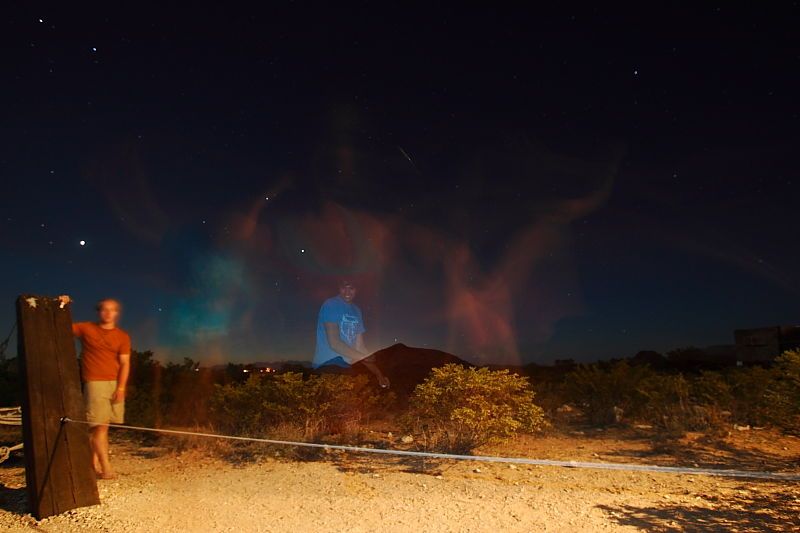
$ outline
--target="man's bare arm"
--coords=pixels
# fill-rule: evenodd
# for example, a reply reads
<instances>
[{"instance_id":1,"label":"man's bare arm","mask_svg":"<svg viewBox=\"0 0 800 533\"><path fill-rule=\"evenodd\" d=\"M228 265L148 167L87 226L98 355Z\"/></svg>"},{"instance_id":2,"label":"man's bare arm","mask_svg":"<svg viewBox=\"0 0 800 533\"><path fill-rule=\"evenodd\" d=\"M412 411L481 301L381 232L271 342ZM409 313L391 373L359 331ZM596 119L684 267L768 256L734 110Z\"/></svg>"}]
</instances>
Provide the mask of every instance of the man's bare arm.
<instances>
[{"instance_id":1,"label":"man's bare arm","mask_svg":"<svg viewBox=\"0 0 800 533\"><path fill-rule=\"evenodd\" d=\"M126 387L130 372L130 354L119 354L119 360L120 366L117 378L117 388L112 397L112 403L121 403L125 398Z\"/></svg>"},{"instance_id":2,"label":"man's bare arm","mask_svg":"<svg viewBox=\"0 0 800 533\"><path fill-rule=\"evenodd\" d=\"M389 386L389 380L383 374L377 365L373 357L370 354L370 356L361 360L365 367L373 373L377 379L380 386L385 388ZM369 351L366 347L363 334L358 334L356 338L356 348L363 353L369 353Z\"/></svg>"},{"instance_id":3,"label":"man's bare arm","mask_svg":"<svg viewBox=\"0 0 800 533\"><path fill-rule=\"evenodd\" d=\"M341 340L337 323L325 322L324 325L328 342L331 349L342 356L351 364L352 364L366 357L368 354L351 347Z\"/></svg>"},{"instance_id":4,"label":"man's bare arm","mask_svg":"<svg viewBox=\"0 0 800 533\"><path fill-rule=\"evenodd\" d=\"M366 347L364 339L364 334L360 333L356 335L355 346L357 350L363 353L369 353L369 351Z\"/></svg>"}]
</instances>

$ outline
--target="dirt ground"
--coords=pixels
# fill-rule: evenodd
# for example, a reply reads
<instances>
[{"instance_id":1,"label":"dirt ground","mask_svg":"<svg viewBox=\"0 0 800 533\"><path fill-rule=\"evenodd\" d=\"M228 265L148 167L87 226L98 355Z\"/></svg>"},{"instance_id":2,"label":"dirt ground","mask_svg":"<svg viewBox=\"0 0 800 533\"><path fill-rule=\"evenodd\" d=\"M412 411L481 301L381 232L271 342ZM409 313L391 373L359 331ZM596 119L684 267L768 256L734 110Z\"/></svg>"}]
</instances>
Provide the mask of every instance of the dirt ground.
<instances>
[{"instance_id":1,"label":"dirt ground","mask_svg":"<svg viewBox=\"0 0 800 533\"><path fill-rule=\"evenodd\" d=\"M158 446L146 446L116 436L113 452L120 479L99 482L102 504L38 522L25 513L24 469L19 455L0 467L0 530L53 532L82 531L235 531L396 532L599 531L797 531L800 524L800 483L780 482L709 477L462 462L432 463L332 452L314 461L294 461L269 454L246 460L222 459L203 450L190 449L180 453ZM514 444L483 451L546 458L791 471L800 473L800 439L759 431L742 432L713 441L694 435L668 445L653 445L652 438L632 432L581 431L565 434L515 440Z\"/></svg>"}]
</instances>

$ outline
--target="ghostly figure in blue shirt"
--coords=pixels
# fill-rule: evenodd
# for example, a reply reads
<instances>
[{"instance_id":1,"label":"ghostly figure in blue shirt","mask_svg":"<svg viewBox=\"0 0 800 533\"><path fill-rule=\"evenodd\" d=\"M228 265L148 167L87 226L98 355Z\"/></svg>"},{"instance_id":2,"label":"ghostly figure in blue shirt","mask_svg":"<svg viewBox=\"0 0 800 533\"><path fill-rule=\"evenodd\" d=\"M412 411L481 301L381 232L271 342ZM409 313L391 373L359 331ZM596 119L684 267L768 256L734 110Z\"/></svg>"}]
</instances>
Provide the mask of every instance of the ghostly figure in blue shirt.
<instances>
[{"instance_id":1,"label":"ghostly figure in blue shirt","mask_svg":"<svg viewBox=\"0 0 800 533\"><path fill-rule=\"evenodd\" d=\"M331 345L327 337L326 324L335 324L339 340L352 349L357 350L357 343L359 338L366 330L364 326L361 310L354 304L347 302L338 295L325 301L319 312L316 335L317 339L313 367L317 368L325 365L334 365L342 367L348 367L360 358L352 356L348 357L336 351ZM363 353L362 358L367 355Z\"/></svg>"},{"instance_id":2,"label":"ghostly figure in blue shirt","mask_svg":"<svg viewBox=\"0 0 800 533\"><path fill-rule=\"evenodd\" d=\"M353 303L356 293L356 287L351 281L347 280L339 284L339 294L325 301L320 310L318 317L316 333L316 349L312 365L315 369L327 366L333 366L343 368L348 368L356 362L361 361L376 377L381 387L388 387L389 381L381 372L375 364L365 346L363 335L366 331L361 310L358 306Z\"/></svg>"}]
</instances>

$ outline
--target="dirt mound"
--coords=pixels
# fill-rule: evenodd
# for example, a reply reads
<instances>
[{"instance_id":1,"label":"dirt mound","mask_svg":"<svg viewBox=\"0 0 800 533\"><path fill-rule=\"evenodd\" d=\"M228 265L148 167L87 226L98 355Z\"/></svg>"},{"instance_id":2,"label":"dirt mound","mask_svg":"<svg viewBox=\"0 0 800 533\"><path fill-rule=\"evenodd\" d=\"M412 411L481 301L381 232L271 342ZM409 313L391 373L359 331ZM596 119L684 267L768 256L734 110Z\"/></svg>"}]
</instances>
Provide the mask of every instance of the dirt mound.
<instances>
[{"instance_id":1,"label":"dirt mound","mask_svg":"<svg viewBox=\"0 0 800 533\"><path fill-rule=\"evenodd\" d=\"M466 365L470 364L456 356L439 350L411 347L400 343L375 352L372 356L383 373L388 377L392 384L392 388L400 397L408 395L416 385L422 382L429 374L431 369L451 363ZM371 374L362 363L356 363L353 368L358 373Z\"/></svg>"}]
</instances>

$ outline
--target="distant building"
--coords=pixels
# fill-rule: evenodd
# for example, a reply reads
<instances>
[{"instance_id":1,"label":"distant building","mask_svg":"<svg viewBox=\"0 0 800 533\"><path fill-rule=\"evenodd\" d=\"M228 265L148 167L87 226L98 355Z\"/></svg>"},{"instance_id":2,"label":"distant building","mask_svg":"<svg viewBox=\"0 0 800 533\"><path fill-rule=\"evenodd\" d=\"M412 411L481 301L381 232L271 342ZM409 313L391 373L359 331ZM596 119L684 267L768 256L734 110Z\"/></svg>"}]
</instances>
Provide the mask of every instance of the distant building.
<instances>
[{"instance_id":1,"label":"distant building","mask_svg":"<svg viewBox=\"0 0 800 533\"><path fill-rule=\"evenodd\" d=\"M739 329L734 332L737 363L768 363L787 350L800 348L800 326L777 326L772 327L749 329Z\"/></svg>"}]
</instances>

